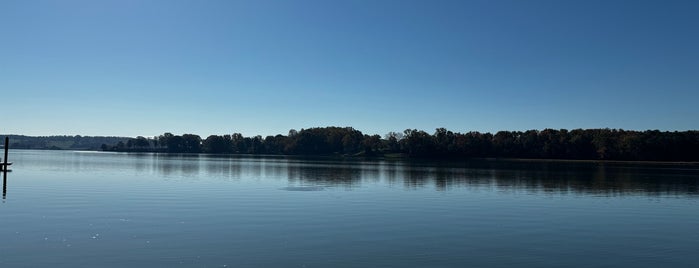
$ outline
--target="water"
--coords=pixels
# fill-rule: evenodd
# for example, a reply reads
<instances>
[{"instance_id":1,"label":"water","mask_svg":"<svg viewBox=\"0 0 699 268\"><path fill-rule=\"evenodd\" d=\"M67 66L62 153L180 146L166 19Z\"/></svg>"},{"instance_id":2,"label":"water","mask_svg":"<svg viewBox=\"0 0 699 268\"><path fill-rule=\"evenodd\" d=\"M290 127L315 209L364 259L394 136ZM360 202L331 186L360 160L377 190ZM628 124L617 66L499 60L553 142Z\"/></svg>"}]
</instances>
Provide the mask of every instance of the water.
<instances>
[{"instance_id":1,"label":"water","mask_svg":"<svg viewBox=\"0 0 699 268\"><path fill-rule=\"evenodd\" d=\"M8 173L6 195L0 204L0 267L453 267L697 267L699 260L699 165L546 162L542 161L377 161L237 156L233 157L18 150L10 153L13 172Z\"/></svg>"}]
</instances>

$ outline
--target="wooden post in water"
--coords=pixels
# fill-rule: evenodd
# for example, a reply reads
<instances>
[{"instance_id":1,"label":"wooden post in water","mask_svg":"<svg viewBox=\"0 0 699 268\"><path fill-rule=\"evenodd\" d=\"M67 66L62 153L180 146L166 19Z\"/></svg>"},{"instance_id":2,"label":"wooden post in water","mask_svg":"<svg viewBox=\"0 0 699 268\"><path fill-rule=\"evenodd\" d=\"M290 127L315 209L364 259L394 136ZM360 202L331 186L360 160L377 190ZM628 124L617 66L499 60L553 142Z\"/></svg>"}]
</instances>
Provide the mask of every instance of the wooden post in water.
<instances>
[{"instance_id":1,"label":"wooden post in water","mask_svg":"<svg viewBox=\"0 0 699 268\"><path fill-rule=\"evenodd\" d=\"M9 137L5 137L4 155L3 161L3 168L6 172L8 168L8 159L9 141Z\"/></svg>"},{"instance_id":2,"label":"wooden post in water","mask_svg":"<svg viewBox=\"0 0 699 268\"><path fill-rule=\"evenodd\" d=\"M8 159L9 141L9 137L5 137L4 155L3 162L4 160L4 165L6 168L8 163Z\"/></svg>"}]
</instances>

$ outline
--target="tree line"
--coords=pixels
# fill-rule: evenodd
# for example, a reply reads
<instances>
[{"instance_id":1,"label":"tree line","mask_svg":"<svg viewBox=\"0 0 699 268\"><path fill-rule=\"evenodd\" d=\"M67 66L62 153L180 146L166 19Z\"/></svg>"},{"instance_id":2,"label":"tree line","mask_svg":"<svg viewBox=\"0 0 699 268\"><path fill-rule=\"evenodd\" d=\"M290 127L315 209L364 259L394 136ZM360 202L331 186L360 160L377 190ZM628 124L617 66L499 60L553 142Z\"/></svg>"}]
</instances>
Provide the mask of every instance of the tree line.
<instances>
[{"instance_id":1,"label":"tree line","mask_svg":"<svg viewBox=\"0 0 699 268\"><path fill-rule=\"evenodd\" d=\"M370 156L402 155L410 157L449 158L520 158L543 159L675 161L699 161L699 131L668 132L655 130L635 131L616 129L591 129L557 130L553 129L518 131L500 131L494 134L471 131L466 133L453 132L443 128L438 128L431 134L421 130L409 129L402 132L391 132L383 136L364 134L360 131L350 127L317 127L298 131L291 129L287 135L245 137L239 133L227 135L211 135L204 139L195 134L174 135L168 132L153 138L139 137L110 146L103 144L102 150L109 151L140 152L236 154L305 155L337 155Z\"/></svg>"},{"instance_id":2,"label":"tree line","mask_svg":"<svg viewBox=\"0 0 699 268\"><path fill-rule=\"evenodd\" d=\"M54 150L99 150L103 144L115 144L119 142L126 142L131 138L127 137L116 137L94 136L83 136L79 135L71 136L64 135L60 136L36 136L14 135L0 135L0 137L8 137L10 141L9 147L13 149L31 149Z\"/></svg>"}]
</instances>

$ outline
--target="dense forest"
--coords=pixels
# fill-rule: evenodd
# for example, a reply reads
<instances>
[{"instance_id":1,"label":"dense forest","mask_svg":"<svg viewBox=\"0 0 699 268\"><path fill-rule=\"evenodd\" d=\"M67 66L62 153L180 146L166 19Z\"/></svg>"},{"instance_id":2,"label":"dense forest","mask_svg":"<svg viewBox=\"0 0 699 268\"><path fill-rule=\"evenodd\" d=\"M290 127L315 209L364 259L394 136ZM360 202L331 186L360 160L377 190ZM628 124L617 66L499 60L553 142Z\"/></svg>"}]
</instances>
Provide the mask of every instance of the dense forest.
<instances>
[{"instance_id":1,"label":"dense forest","mask_svg":"<svg viewBox=\"0 0 699 268\"><path fill-rule=\"evenodd\" d=\"M62 150L100 150L102 144L115 144L119 142L126 142L131 138L125 137L111 137L89 136L82 136L78 135L74 136L35 136L13 135L0 135L3 137L9 137L10 142L9 147L16 149L39 149Z\"/></svg>"},{"instance_id":2,"label":"dense forest","mask_svg":"<svg viewBox=\"0 0 699 268\"><path fill-rule=\"evenodd\" d=\"M367 135L351 127L324 127L304 129L298 131L291 129L287 135L245 137L238 133L227 135L211 135L204 139L194 134L175 135L168 133L152 138L140 137L123 141L110 145L105 144L101 146L104 151L190 153L235 154L333 155L364 156L396 156L442 158L521 158L544 159L610 160L677 161L699 161L699 131L665 132L656 130L640 131L632 131L616 129L591 129L557 130L553 129L518 131L501 131L494 134L477 132L457 133L440 127L432 134L417 129L407 129L401 133L391 132L382 137L378 135Z\"/></svg>"}]
</instances>

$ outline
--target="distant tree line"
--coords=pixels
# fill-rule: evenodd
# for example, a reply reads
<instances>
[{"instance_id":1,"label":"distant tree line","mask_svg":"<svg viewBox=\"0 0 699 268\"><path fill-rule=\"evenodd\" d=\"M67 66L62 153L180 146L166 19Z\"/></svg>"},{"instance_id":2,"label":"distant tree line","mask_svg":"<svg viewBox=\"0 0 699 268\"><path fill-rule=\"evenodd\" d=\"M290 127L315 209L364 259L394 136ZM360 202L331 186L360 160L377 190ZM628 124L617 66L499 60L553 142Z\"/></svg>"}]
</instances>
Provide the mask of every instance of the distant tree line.
<instances>
[{"instance_id":1,"label":"distant tree line","mask_svg":"<svg viewBox=\"0 0 699 268\"><path fill-rule=\"evenodd\" d=\"M125 137L114 137L92 136L82 136L78 135L72 136L35 136L13 135L0 135L0 137L9 137L10 142L9 147L13 149L24 149L75 150L99 150L103 144L115 144L119 142L125 142L131 138ZM5 146L2 143L0 146Z\"/></svg>"},{"instance_id":2,"label":"distant tree line","mask_svg":"<svg viewBox=\"0 0 699 268\"><path fill-rule=\"evenodd\" d=\"M236 154L335 155L372 156L402 155L410 157L447 158L521 158L544 159L613 160L671 161L699 161L699 131L663 132L657 130L633 131L614 129L593 129L557 130L553 129L518 131L501 131L494 134L477 132L457 133L440 127L432 134L417 129L407 129L401 133L391 132L382 137L378 135L367 135L350 127L324 127L289 131L288 135L243 137L239 132L229 135L211 135L204 139L194 134L175 135L168 133L152 138L139 137L119 142L113 145L102 145L102 150L111 151L189 153Z\"/></svg>"}]
</instances>

